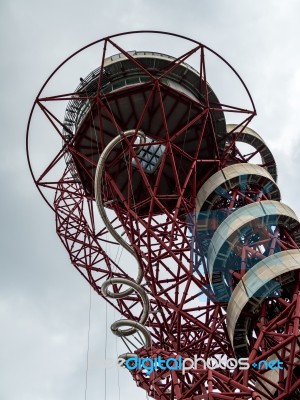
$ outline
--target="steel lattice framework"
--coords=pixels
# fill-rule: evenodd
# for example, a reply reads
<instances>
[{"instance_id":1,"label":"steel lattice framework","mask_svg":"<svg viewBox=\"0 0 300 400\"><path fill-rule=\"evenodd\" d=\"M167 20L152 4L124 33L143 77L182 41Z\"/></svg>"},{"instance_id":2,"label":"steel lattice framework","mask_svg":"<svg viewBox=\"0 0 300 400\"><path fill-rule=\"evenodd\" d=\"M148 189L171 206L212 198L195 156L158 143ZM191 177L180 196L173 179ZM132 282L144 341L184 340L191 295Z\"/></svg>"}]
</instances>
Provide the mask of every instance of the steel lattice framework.
<instances>
[{"instance_id":1,"label":"steel lattice framework","mask_svg":"<svg viewBox=\"0 0 300 400\"><path fill-rule=\"evenodd\" d=\"M144 31L110 36L88 45L65 60L48 79L37 96L30 115L27 132L27 151L30 168L35 184L55 214L57 234L68 252L72 263L93 288L125 317L112 325L113 332L125 340L130 336L144 340L123 357L204 358L248 358L249 370L209 368L199 364L183 374L181 370L158 369L149 374L137 368L130 371L135 382L155 399L166 400L246 399L265 400L296 399L300 398L299 325L300 311L299 278L300 252L300 224L294 212L280 201L275 160L263 139L248 126L256 112L250 93L236 71L220 56L200 42L169 33ZM207 82L207 58L209 54L222 62L239 83L250 104L248 108L222 103ZM51 82L70 61L97 45L98 67L82 79L75 91L56 92L48 88ZM145 51L126 51L118 41L136 35L140 37L146 34L167 38L172 37L187 44L187 49L175 58L162 53ZM254 367L260 360L281 360L285 368L277 370L259 369ZM124 248L130 256L116 257L108 252L108 244L117 250ZM49 152L51 158L39 157L34 165L32 158L41 151ZM240 143L251 145L253 149L246 156L241 149ZM123 259L130 257L132 267L124 266ZM33 130L42 144L35 147ZM239 123L226 125L226 117ZM47 134L51 142L48 147L43 141ZM196 70L185 62L195 60ZM32 121L37 113L38 123Z\"/></svg>"}]
</instances>

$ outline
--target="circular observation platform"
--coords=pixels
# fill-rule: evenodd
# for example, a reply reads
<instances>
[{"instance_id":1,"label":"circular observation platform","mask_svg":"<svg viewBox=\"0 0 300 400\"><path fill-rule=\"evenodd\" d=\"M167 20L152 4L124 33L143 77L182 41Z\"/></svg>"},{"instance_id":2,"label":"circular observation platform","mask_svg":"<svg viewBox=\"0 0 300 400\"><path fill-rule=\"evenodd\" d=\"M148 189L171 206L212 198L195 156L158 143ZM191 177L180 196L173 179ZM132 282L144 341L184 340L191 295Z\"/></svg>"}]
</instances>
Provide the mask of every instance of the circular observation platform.
<instances>
[{"instance_id":1,"label":"circular observation platform","mask_svg":"<svg viewBox=\"0 0 300 400\"><path fill-rule=\"evenodd\" d=\"M197 189L203 184L201 177L208 176L215 172L218 164L210 162L219 158L225 147L226 124L224 114L217 97L209 85L201 80L199 73L186 63L176 64L176 59L164 54L149 52L134 51L125 56L121 53L105 59L103 69L98 68L88 75L74 91L79 96L68 103L65 114L63 136L73 144L66 156L67 163L74 177L82 183L87 195L94 195L95 166L102 152L112 139L126 131L134 129L145 134L146 142L141 144L135 137L128 141L124 140L121 145L115 147L106 160L107 172L120 191L119 206L122 206L121 198L128 198L134 193L135 208L139 210L139 215L148 215L150 199L147 194L149 188L156 191L156 197L170 212L174 208L178 197L174 191L177 179L180 187L186 186L186 191L192 193L192 183L185 184L186 177L196 159L204 160L198 168ZM107 191L103 196L105 203L115 200ZM144 180L141 172L137 166L139 161L148 179ZM157 184L157 170L163 161L163 167ZM130 154L129 146L134 148L136 152ZM128 179L129 168L131 172L130 183ZM178 168L174 173L174 162ZM202 136L200 147L198 140Z\"/></svg>"}]
</instances>

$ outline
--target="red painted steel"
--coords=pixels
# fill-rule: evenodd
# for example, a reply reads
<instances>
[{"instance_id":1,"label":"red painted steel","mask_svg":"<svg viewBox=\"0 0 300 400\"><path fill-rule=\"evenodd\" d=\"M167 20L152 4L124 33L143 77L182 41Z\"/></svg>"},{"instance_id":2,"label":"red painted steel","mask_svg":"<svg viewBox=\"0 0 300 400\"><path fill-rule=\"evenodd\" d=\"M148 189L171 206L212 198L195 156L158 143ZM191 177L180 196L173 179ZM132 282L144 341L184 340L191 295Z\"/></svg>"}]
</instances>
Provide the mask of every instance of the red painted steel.
<instances>
[{"instance_id":1,"label":"red painted steel","mask_svg":"<svg viewBox=\"0 0 300 400\"><path fill-rule=\"evenodd\" d=\"M136 135L123 141L106 163L103 190L104 201L112 216L111 221L116 230L124 232L136 254L144 274L143 286L150 300L151 312L146 325L151 334L153 345L149 348L140 347L136 352L140 357L192 357L196 356L207 358L218 354L234 357L226 327L226 305L218 302L209 284L205 253L196 237L197 226L195 202L198 190L213 173L232 163L248 162L256 155L256 151L246 157L241 154L236 144L239 135L233 136L224 132L223 145L217 135L212 117L216 111L240 114L240 126L247 126L255 114L254 104L247 88L235 70L221 57L199 42L179 35L173 35L191 43L192 48L170 63L168 69L159 77L115 42L124 35L149 33L172 35L167 33L147 31L127 33L110 36L86 46L65 60L51 75L38 94L30 115L27 132L27 155L33 179L40 192L55 213L57 234L68 252L73 265L101 296L102 283L112 277L135 279L135 272L122 266L122 257L119 261L106 252L107 243L117 247L104 225L100 223L95 206L93 183L97 159L106 145L102 132L105 124L109 124L116 134L130 128L139 131L145 118L150 119L159 114L159 124L151 138L157 143L167 146L155 175L146 174L140 164L132 167L132 160L137 160L137 152L140 145L135 141ZM267 395L254 387L257 381L268 381L263 372L251 368L247 371L193 369L184 375L179 371L155 371L149 377L142 371L131 371L135 383L156 399L200 400L223 399L296 399L295 391L299 386L299 363L295 361L299 356L299 338L300 299L297 280L294 285L292 298L266 299L257 317L252 320L252 332L256 332L256 337L249 337L250 347L249 361L257 362L268 357L276 349L278 356L290 367L281 373L278 383L271 382L276 388L275 393ZM82 96L76 92L49 96L43 94L48 83L63 65L89 47L103 42L98 87L102 86L107 46L111 45L136 65L151 81L104 95L100 93ZM209 102L205 58L206 51L214 54L236 74L250 99L251 110ZM62 144L61 148L38 174L33 171L29 141L32 115L39 106L54 134ZM161 80L194 54L200 57L200 86L204 97L201 105L169 87ZM47 104L87 99L91 105L89 115L70 140L61 133L69 130L61 118L51 111ZM297 248L292 233L283 228L271 237L267 231L263 242L241 244L241 272L233 271L233 286L237 283L245 272L243 261L248 253L262 258L267 255L258 253L259 244L273 253L275 244L283 250ZM141 309L141 299L134 293L125 298L112 301L106 298L126 319L138 320ZM262 188L254 186L244 193L239 187L232 192L230 205L223 199L216 207L230 212L237 202L249 205ZM121 99L131 102L137 93L143 97L143 108L138 112L132 104L131 115L123 116L118 112ZM186 104L194 108L193 118L187 120L185 114L170 131L169 121L178 105ZM182 144L189 139L184 133L194 126L197 132L190 151L186 152ZM79 179L62 162L66 153L72 156ZM87 135L88 130L93 128L94 120L99 123L96 139ZM51 174L55 168L60 168L60 176L54 179ZM173 109L166 110L166 101L172 97ZM132 190L137 175L139 180L139 190ZM125 290L121 285L114 285L114 292ZM203 156L202 146L206 146L206 157ZM266 315L272 308L274 312L272 317ZM134 126L129 127L129 121L134 121ZM173 189L169 192L165 192L164 187ZM263 194L259 201L268 198ZM228 143L224 149L225 137ZM84 145L90 139L89 146Z\"/></svg>"}]
</instances>

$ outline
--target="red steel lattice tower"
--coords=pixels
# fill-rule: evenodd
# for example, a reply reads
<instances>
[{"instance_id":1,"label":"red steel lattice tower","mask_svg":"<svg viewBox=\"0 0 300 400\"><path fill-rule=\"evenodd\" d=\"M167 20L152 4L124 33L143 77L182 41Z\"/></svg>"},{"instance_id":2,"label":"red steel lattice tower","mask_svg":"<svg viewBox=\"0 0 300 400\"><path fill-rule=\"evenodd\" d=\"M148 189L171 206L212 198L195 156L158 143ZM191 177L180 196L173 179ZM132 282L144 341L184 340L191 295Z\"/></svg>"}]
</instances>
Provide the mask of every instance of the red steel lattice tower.
<instances>
[{"instance_id":1,"label":"red steel lattice tower","mask_svg":"<svg viewBox=\"0 0 300 400\"><path fill-rule=\"evenodd\" d=\"M68 252L72 263L94 289L125 317L112 325L112 332L126 340L135 337L140 344L119 357L166 358L248 359L249 369L208 367L201 363L190 365L186 372L173 368L157 368L150 374L138 368L130 370L134 381L153 398L163 400L248 399L265 400L300 399L299 327L300 307L299 282L300 254L300 226L296 214L281 201L274 158L262 138L248 126L256 112L250 93L236 71L220 56L200 42L169 33L144 31L110 36L88 45L65 60L48 79L37 96L30 115L27 132L27 153L32 176L40 192L55 213L57 234ZM250 105L238 107L224 102L207 82L210 56L222 63L238 82ZM122 43L135 35L139 40L145 34L165 39L171 38L187 46L181 54L172 57L161 52L124 50ZM88 74L74 91L68 75L61 79L61 71L78 57L97 47L90 60L98 59L98 67ZM281 361L282 368L256 368L263 361ZM106 250L109 244L118 250L122 248L124 252L119 260ZM58 93L50 85L57 76L62 89ZM246 156L241 149L241 143L252 147ZM45 151L50 153L49 159L41 156ZM236 124L226 124L228 118ZM124 259L131 260L124 266ZM79 64L85 70L86 64Z\"/></svg>"}]
</instances>

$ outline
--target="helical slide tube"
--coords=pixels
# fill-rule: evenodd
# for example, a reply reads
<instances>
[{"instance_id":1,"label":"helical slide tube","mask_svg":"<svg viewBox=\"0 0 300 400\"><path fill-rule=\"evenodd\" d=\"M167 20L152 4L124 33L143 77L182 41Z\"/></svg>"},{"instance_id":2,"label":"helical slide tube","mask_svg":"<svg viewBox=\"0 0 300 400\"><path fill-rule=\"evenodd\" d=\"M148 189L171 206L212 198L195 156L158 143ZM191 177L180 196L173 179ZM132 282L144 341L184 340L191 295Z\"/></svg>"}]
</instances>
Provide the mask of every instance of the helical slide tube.
<instances>
[{"instance_id":1,"label":"helical slide tube","mask_svg":"<svg viewBox=\"0 0 300 400\"><path fill-rule=\"evenodd\" d=\"M96 170L95 179L95 197L97 206L101 217L108 230L118 243L137 259L138 265L138 275L135 281L125 278L111 278L104 282L101 288L103 295L115 299L122 299L135 292L138 294L142 301L143 306L143 310L138 322L136 321L126 319L116 321L111 325L111 329L114 334L119 337L124 337L132 335L138 331L143 334L145 347L151 347L151 336L148 330L144 325L148 319L150 308L150 303L146 292L140 284L143 278L143 272L134 250L116 231L113 227L107 215L103 204L101 191L103 174L106 160L113 149L126 137L132 136L137 132L134 130L129 130L113 139L105 148L99 158ZM108 287L116 284L122 284L131 288L121 292L115 292L108 290ZM137 356L133 353L126 353L118 356L119 358L126 359ZM137 135L140 139L141 144L145 143L146 139L144 133L140 131L138 131ZM119 329L122 327L129 327L126 329Z\"/></svg>"},{"instance_id":2,"label":"helical slide tube","mask_svg":"<svg viewBox=\"0 0 300 400\"><path fill-rule=\"evenodd\" d=\"M143 306L143 311L138 321L126 320L119 320L115 322L111 325L111 330L116 336L121 337L128 336L134 334L137 330L143 334L145 345L145 347L151 347L151 337L149 332L144 325L148 319L150 308L150 303L147 295L144 289L140 285L125 278L111 278L106 281L102 286L102 291L103 295L112 298L125 298L124 293L114 293L108 290L108 286L116 284L123 284L128 286L139 295L142 300ZM123 358L126 359L132 357L136 357L136 354L126 353L119 356L119 358ZM119 329L122 327L126 327L130 327L126 329Z\"/></svg>"},{"instance_id":3,"label":"helical slide tube","mask_svg":"<svg viewBox=\"0 0 300 400\"><path fill-rule=\"evenodd\" d=\"M113 227L106 213L105 208L103 205L102 196L101 189L102 191L102 179L106 161L112 150L126 137L132 136L136 133L135 130L130 130L121 134L113 139L105 148L99 158L97 165L95 176L95 198L98 210L103 221L108 230L118 243L124 248L132 255L136 258L138 265L138 275L135 281L139 284L142 280L143 276L143 272L138 260L136 254L134 250L116 231ZM139 131L137 134L141 141L141 143L145 143L145 136L143 132ZM126 296L133 293L134 289L129 289L125 291L118 294L123 294ZM112 297L110 292L107 293Z\"/></svg>"}]
</instances>

